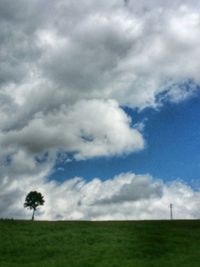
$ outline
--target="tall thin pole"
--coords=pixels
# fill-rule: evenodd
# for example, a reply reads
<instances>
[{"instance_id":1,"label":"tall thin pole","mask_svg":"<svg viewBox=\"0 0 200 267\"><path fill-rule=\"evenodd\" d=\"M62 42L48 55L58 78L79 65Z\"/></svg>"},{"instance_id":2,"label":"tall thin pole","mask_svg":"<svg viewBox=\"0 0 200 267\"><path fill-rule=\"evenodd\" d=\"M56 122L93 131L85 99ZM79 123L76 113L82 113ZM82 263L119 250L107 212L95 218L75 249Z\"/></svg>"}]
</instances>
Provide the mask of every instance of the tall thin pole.
<instances>
[{"instance_id":1,"label":"tall thin pole","mask_svg":"<svg viewBox=\"0 0 200 267\"><path fill-rule=\"evenodd\" d=\"M170 203L170 219L173 220L173 205L174 204Z\"/></svg>"}]
</instances>

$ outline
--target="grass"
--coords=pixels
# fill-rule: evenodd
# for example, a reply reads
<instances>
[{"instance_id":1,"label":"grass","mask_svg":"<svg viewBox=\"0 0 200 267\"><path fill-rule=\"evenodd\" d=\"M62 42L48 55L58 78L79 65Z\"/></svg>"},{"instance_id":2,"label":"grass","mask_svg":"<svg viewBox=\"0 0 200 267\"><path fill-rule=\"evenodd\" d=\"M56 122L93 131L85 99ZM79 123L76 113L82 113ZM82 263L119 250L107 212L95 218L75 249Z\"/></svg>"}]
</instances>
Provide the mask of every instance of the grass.
<instances>
[{"instance_id":1,"label":"grass","mask_svg":"<svg viewBox=\"0 0 200 267\"><path fill-rule=\"evenodd\" d=\"M0 220L0 267L12 267L16 266L25 267L63 267L67 266L72 267L155 267L200 267L200 221L134 221L112 222L35 222L7 220Z\"/></svg>"}]
</instances>

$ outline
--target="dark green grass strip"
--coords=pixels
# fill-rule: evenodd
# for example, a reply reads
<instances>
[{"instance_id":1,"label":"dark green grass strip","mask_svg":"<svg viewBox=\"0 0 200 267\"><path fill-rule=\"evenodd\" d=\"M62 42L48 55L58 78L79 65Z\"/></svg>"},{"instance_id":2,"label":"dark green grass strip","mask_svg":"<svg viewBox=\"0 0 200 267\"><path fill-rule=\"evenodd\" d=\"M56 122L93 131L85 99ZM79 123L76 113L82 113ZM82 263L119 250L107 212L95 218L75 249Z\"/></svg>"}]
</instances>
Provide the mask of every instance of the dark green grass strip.
<instances>
[{"instance_id":1,"label":"dark green grass strip","mask_svg":"<svg viewBox=\"0 0 200 267\"><path fill-rule=\"evenodd\" d=\"M71 267L153 267L200 267L200 221L148 221L100 222L38 222L16 221L2 221L0 223L0 267L29 267L58 267L68 266Z\"/></svg>"}]
</instances>

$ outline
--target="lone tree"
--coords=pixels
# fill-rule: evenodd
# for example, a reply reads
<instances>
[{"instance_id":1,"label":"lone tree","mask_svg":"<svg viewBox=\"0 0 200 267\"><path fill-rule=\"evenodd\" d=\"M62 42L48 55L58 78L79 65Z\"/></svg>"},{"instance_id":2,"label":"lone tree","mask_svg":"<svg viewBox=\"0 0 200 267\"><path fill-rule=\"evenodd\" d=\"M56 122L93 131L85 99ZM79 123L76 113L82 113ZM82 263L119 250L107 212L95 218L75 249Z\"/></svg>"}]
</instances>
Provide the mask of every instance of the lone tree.
<instances>
[{"instance_id":1,"label":"lone tree","mask_svg":"<svg viewBox=\"0 0 200 267\"><path fill-rule=\"evenodd\" d=\"M34 220L34 216L35 212L36 211L38 206L43 205L45 201L44 200L42 194L36 191L33 191L29 192L25 199L24 207L27 208L31 209L32 210L33 208L32 219L33 220Z\"/></svg>"}]
</instances>

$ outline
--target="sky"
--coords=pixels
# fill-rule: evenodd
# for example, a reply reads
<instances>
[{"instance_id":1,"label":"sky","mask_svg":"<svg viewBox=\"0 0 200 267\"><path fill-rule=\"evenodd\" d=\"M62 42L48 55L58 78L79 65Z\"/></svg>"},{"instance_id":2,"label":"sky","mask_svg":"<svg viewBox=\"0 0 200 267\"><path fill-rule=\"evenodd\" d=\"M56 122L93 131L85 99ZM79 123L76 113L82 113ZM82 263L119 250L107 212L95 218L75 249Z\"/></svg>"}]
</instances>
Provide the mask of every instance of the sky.
<instances>
[{"instance_id":1,"label":"sky","mask_svg":"<svg viewBox=\"0 0 200 267\"><path fill-rule=\"evenodd\" d=\"M23 205L27 193L37 190L43 194L46 203L36 211L36 219L43 220L123 220L169 219L169 204L173 203L174 217L178 219L200 219L200 213L200 77L200 4L193 0L169 1L153 0L149 1L121 0L100 1L88 0L77 1L69 0L0 0L0 198L0 218L30 219L31 211L24 209Z\"/></svg>"}]
</instances>

